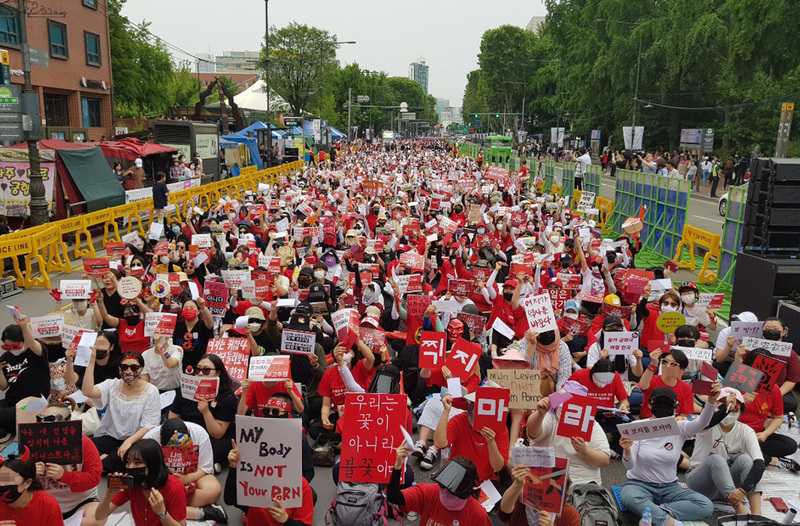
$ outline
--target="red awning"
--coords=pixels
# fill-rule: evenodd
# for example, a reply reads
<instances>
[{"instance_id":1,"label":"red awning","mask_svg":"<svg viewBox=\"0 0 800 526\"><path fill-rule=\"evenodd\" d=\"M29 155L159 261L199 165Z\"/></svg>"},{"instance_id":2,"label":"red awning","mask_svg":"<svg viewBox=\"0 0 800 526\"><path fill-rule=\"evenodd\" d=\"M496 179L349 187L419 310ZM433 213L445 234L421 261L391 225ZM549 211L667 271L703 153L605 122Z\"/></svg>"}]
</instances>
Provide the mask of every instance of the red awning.
<instances>
[{"instance_id":1,"label":"red awning","mask_svg":"<svg viewBox=\"0 0 800 526\"><path fill-rule=\"evenodd\" d=\"M105 141L98 143L106 157L114 157L124 159L133 160L138 157L141 158L156 154L173 154L177 153L177 149L170 147L147 142L143 142L134 138L126 138L118 141Z\"/></svg>"}]
</instances>

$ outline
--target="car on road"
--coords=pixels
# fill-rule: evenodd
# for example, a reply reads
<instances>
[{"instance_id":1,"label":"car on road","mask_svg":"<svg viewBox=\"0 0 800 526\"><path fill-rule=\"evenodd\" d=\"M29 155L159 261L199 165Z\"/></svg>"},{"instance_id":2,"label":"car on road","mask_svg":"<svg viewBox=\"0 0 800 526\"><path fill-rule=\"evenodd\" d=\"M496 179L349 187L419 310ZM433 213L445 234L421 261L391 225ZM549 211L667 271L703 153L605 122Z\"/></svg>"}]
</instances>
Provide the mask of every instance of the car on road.
<instances>
[{"instance_id":1,"label":"car on road","mask_svg":"<svg viewBox=\"0 0 800 526\"><path fill-rule=\"evenodd\" d=\"M726 216L728 203L728 191L719 198L718 205L718 210L720 215L724 217Z\"/></svg>"}]
</instances>

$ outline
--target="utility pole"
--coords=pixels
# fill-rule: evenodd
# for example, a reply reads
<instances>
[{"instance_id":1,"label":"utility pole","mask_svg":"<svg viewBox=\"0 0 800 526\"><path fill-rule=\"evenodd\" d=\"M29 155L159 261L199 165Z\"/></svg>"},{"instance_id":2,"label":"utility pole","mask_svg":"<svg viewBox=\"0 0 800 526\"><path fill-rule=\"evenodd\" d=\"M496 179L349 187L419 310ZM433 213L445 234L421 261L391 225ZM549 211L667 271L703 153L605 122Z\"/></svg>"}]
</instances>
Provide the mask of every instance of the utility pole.
<instances>
[{"instance_id":1,"label":"utility pole","mask_svg":"<svg viewBox=\"0 0 800 526\"><path fill-rule=\"evenodd\" d=\"M348 120L347 133L348 141L350 140L351 126L351 115L352 95L352 87L348 88Z\"/></svg>"},{"instance_id":2,"label":"utility pole","mask_svg":"<svg viewBox=\"0 0 800 526\"><path fill-rule=\"evenodd\" d=\"M272 163L272 117L270 103L270 58L269 35L269 22L268 9L269 0L265 0L265 24L266 28L265 39L265 53L266 73L265 77L266 85L267 107L267 116L268 120L267 125L268 128L267 133L267 159L268 167L271 167Z\"/></svg>"},{"instance_id":3,"label":"utility pole","mask_svg":"<svg viewBox=\"0 0 800 526\"><path fill-rule=\"evenodd\" d=\"M48 207L45 197L45 189L41 173L40 158L38 144L40 129L38 102L38 96L32 87L30 52L28 41L26 21L27 15L26 0L19 0L18 4L20 25L20 34L23 64L24 82L24 89L21 99L23 130L28 146L30 173L29 195L30 199L29 207L32 226L38 226L49 222L49 214Z\"/></svg>"},{"instance_id":4,"label":"utility pole","mask_svg":"<svg viewBox=\"0 0 800 526\"><path fill-rule=\"evenodd\" d=\"M640 72L640 66L642 46L642 36L640 33L639 48L637 59L637 72L635 86L635 91L633 105L632 130L632 136L634 136L635 132L636 112L638 100L638 92Z\"/></svg>"},{"instance_id":5,"label":"utility pole","mask_svg":"<svg viewBox=\"0 0 800 526\"><path fill-rule=\"evenodd\" d=\"M792 118L794 107L794 103L785 103L782 104L775 157L785 158L787 154L789 137L790 137L791 125Z\"/></svg>"}]
</instances>

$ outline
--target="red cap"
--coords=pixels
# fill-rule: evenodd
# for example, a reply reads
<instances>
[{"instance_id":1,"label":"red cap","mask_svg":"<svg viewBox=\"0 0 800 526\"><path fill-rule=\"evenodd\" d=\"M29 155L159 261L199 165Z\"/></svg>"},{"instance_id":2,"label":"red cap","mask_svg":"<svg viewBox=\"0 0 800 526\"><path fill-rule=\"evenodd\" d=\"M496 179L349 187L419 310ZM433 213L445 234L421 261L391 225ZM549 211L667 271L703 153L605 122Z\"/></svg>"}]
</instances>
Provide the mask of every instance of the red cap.
<instances>
[{"instance_id":1,"label":"red cap","mask_svg":"<svg viewBox=\"0 0 800 526\"><path fill-rule=\"evenodd\" d=\"M563 288L563 283L560 279L556 277L553 277L548 280L548 286L554 285L560 287L558 288Z\"/></svg>"},{"instance_id":2,"label":"red cap","mask_svg":"<svg viewBox=\"0 0 800 526\"><path fill-rule=\"evenodd\" d=\"M519 285L518 284L517 280L513 279L509 280L506 280L503 284L502 286L504 287L508 286L509 287L515 288Z\"/></svg>"}]
</instances>

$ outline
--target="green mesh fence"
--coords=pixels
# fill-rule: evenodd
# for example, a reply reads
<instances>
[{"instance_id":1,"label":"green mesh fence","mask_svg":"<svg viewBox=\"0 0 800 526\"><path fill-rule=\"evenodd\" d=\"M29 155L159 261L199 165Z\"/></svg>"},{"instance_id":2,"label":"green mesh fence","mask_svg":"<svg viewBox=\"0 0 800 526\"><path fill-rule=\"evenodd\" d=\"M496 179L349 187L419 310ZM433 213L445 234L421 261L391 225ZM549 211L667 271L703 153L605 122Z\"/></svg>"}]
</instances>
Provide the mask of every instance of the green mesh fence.
<instances>
[{"instance_id":1,"label":"green mesh fence","mask_svg":"<svg viewBox=\"0 0 800 526\"><path fill-rule=\"evenodd\" d=\"M587 172L584 176L584 191L595 193L596 196L600 196L600 192L602 176L602 167L598 165L591 165L587 168Z\"/></svg>"}]
</instances>

